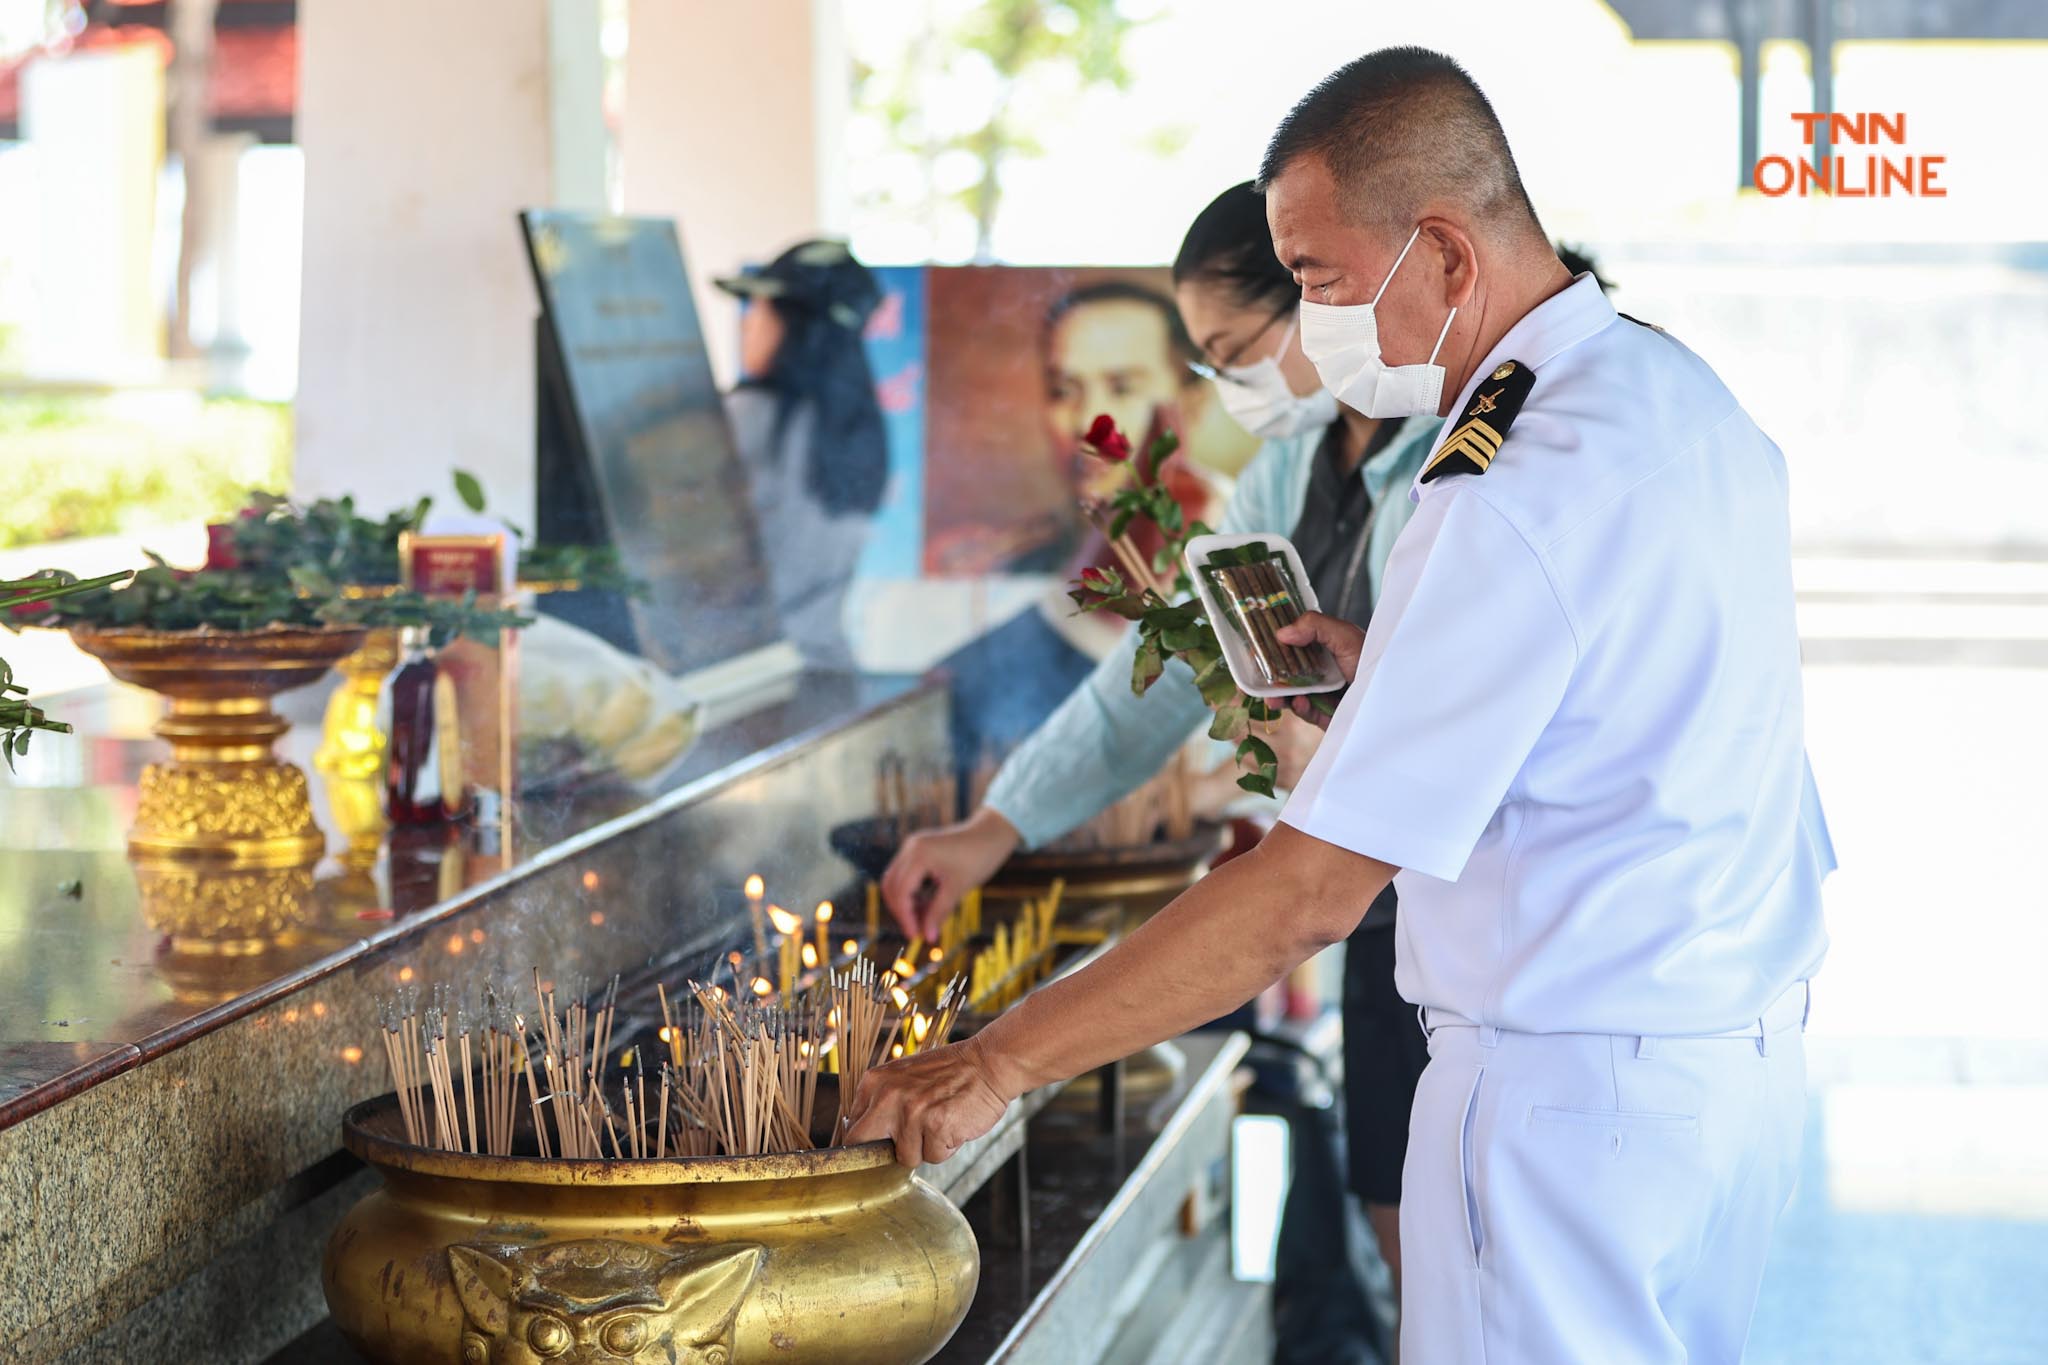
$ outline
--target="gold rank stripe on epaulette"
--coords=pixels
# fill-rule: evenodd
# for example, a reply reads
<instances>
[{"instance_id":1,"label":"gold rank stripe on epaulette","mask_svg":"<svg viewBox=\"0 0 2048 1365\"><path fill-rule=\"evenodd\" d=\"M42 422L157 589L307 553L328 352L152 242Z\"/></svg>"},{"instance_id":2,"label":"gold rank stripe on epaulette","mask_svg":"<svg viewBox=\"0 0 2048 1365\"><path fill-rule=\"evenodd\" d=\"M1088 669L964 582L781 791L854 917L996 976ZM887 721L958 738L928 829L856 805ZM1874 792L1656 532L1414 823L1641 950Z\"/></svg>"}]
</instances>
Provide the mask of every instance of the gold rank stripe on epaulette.
<instances>
[{"instance_id":1,"label":"gold rank stripe on epaulette","mask_svg":"<svg viewBox=\"0 0 2048 1365\"><path fill-rule=\"evenodd\" d=\"M1461 473L1484 474L1499 453L1514 420L1536 379L1533 369L1511 359L1497 366L1479 386L1456 428L1447 437L1424 468L1419 480L1425 484L1436 478Z\"/></svg>"}]
</instances>

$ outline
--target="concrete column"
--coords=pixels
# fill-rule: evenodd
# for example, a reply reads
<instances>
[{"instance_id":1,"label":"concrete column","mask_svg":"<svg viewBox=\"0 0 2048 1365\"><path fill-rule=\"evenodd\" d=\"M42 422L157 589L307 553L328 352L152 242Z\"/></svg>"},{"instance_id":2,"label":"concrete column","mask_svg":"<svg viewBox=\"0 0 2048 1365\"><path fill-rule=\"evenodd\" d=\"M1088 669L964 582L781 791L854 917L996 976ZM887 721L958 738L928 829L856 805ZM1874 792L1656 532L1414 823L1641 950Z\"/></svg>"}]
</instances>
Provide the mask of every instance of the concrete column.
<instances>
[{"instance_id":1,"label":"concrete column","mask_svg":"<svg viewBox=\"0 0 2048 1365\"><path fill-rule=\"evenodd\" d=\"M546 0L301 0L298 129L305 160L305 246L295 488L306 497L349 491L373 514L429 493L446 505L454 502L449 470L466 467L483 479L493 512L530 529L533 524L533 320L538 306L516 224L519 209L553 204L563 185L582 198L576 162L602 147L601 119L588 66L599 61L594 26L586 45L557 25L580 11L594 22L595 5L557 7ZM595 145L582 129L601 127Z\"/></svg>"},{"instance_id":2,"label":"concrete column","mask_svg":"<svg viewBox=\"0 0 2048 1365\"><path fill-rule=\"evenodd\" d=\"M625 212L677 219L712 362L722 384L734 378L737 309L708 282L748 261L763 261L788 243L844 223L838 166L849 75L837 0L750 0L743 4L696 0L631 0L622 141Z\"/></svg>"}]
</instances>

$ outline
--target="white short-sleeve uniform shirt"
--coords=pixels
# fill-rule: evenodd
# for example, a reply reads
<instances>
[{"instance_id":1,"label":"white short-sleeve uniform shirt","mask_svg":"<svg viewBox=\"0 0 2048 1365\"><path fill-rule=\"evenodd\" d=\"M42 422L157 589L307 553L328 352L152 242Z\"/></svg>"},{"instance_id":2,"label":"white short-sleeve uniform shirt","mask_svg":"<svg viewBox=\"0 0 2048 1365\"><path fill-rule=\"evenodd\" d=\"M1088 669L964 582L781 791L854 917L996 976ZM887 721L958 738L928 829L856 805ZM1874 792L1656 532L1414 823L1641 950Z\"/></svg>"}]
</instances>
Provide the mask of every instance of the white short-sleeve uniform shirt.
<instances>
[{"instance_id":1,"label":"white short-sleeve uniform shirt","mask_svg":"<svg viewBox=\"0 0 2048 1365\"><path fill-rule=\"evenodd\" d=\"M1416 483L1417 509L1393 550L1357 677L1281 818L1304 833L1401 868L1397 985L1406 1000L1517 1032L1688 1035L1739 1029L1817 968L1826 949L1819 885L1834 861L1805 757L1784 458L1704 363L1666 333L1618 317L1591 276L1584 276L1518 321L1481 365L1451 411L1464 412L1477 385L1508 359L1534 369L1534 384L1489 469Z\"/></svg>"}]
</instances>

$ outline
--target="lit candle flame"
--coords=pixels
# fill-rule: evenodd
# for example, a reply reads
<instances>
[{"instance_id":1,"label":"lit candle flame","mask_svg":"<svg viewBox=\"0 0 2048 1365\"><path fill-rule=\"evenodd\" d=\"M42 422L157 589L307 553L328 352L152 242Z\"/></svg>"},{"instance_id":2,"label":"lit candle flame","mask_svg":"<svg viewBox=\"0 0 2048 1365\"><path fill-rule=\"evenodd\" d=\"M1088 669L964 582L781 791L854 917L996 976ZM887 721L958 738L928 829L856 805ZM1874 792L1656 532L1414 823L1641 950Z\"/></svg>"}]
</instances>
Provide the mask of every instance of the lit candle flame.
<instances>
[{"instance_id":1,"label":"lit candle flame","mask_svg":"<svg viewBox=\"0 0 2048 1365\"><path fill-rule=\"evenodd\" d=\"M842 951L845 955L850 956L856 955L858 951L858 946L855 940L849 939L842 944Z\"/></svg>"},{"instance_id":2,"label":"lit candle flame","mask_svg":"<svg viewBox=\"0 0 2048 1365\"><path fill-rule=\"evenodd\" d=\"M802 959L805 967L815 969L819 964L818 954L814 945L807 942L802 945Z\"/></svg>"},{"instance_id":3,"label":"lit candle flame","mask_svg":"<svg viewBox=\"0 0 2048 1365\"><path fill-rule=\"evenodd\" d=\"M777 906L771 904L767 908L767 913L777 932L786 936L796 933L801 927L801 920L795 915Z\"/></svg>"},{"instance_id":4,"label":"lit candle flame","mask_svg":"<svg viewBox=\"0 0 2048 1365\"><path fill-rule=\"evenodd\" d=\"M892 1059L900 1059L904 1054L904 1049L902 1044L898 1043L891 1047L891 1054Z\"/></svg>"},{"instance_id":5,"label":"lit candle flame","mask_svg":"<svg viewBox=\"0 0 2048 1365\"><path fill-rule=\"evenodd\" d=\"M659 1040L665 1043L672 1042L674 1035L674 1030L668 1026L663 1026L658 1031L658 1036Z\"/></svg>"},{"instance_id":6,"label":"lit candle flame","mask_svg":"<svg viewBox=\"0 0 2048 1365\"><path fill-rule=\"evenodd\" d=\"M915 967L903 958L898 958L892 965L892 969L898 977L907 979L915 974Z\"/></svg>"},{"instance_id":7,"label":"lit candle flame","mask_svg":"<svg viewBox=\"0 0 2048 1365\"><path fill-rule=\"evenodd\" d=\"M800 1056L808 1059L812 1054L812 1047L809 1041L805 1040L800 1040L799 1046Z\"/></svg>"},{"instance_id":8,"label":"lit candle flame","mask_svg":"<svg viewBox=\"0 0 2048 1365\"><path fill-rule=\"evenodd\" d=\"M750 876L745 880L744 889L745 895L751 900L759 900L765 895L765 884L761 875L755 874Z\"/></svg>"},{"instance_id":9,"label":"lit candle flame","mask_svg":"<svg viewBox=\"0 0 2048 1365\"><path fill-rule=\"evenodd\" d=\"M831 1028L837 1028L839 1021L838 1011L836 1006L829 1010L826 1019L827 1026Z\"/></svg>"},{"instance_id":10,"label":"lit candle flame","mask_svg":"<svg viewBox=\"0 0 2048 1365\"><path fill-rule=\"evenodd\" d=\"M944 954L943 948L935 947L930 950L928 956L930 961L936 963L942 961Z\"/></svg>"},{"instance_id":11,"label":"lit candle flame","mask_svg":"<svg viewBox=\"0 0 2048 1365\"><path fill-rule=\"evenodd\" d=\"M594 870L585 870L581 877L582 886L587 891L596 891L602 882L599 873Z\"/></svg>"},{"instance_id":12,"label":"lit candle flame","mask_svg":"<svg viewBox=\"0 0 2048 1365\"><path fill-rule=\"evenodd\" d=\"M899 1010L908 1008L910 1004L910 998L907 992L901 987L892 988L891 995L893 1000Z\"/></svg>"},{"instance_id":13,"label":"lit candle flame","mask_svg":"<svg viewBox=\"0 0 2048 1365\"><path fill-rule=\"evenodd\" d=\"M764 997L773 993L774 989L773 984L764 978L757 977L752 984L752 990L757 996Z\"/></svg>"},{"instance_id":14,"label":"lit candle flame","mask_svg":"<svg viewBox=\"0 0 2048 1365\"><path fill-rule=\"evenodd\" d=\"M920 1011L913 1014L912 1023L912 1031L915 1041L921 1044L927 1036L933 1022L931 1018Z\"/></svg>"},{"instance_id":15,"label":"lit candle flame","mask_svg":"<svg viewBox=\"0 0 2048 1365\"><path fill-rule=\"evenodd\" d=\"M815 911L815 919L820 924L830 923L834 915L833 903L828 900L820 902Z\"/></svg>"}]
</instances>

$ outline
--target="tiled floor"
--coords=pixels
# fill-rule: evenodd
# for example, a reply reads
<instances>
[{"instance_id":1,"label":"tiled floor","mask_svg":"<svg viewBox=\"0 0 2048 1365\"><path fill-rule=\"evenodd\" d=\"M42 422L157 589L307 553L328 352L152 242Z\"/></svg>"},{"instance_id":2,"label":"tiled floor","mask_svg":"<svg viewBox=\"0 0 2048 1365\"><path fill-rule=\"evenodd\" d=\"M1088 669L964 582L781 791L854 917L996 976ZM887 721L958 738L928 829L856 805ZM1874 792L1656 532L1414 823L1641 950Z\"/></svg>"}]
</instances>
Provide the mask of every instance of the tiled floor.
<instances>
[{"instance_id":1,"label":"tiled floor","mask_svg":"<svg viewBox=\"0 0 2048 1365\"><path fill-rule=\"evenodd\" d=\"M1808 645L1809 744L1843 868L1827 887L1832 953L1817 983L1809 1056L1811 1102L1802 1182L1773 1249L1747 1359L1757 1365L1997 1365L2048 1361L2048 884L2041 855L2048 847L2048 672L2039 666L2047 592L2022 578L2041 566L1979 567L2013 596L1986 614L1984 583L1971 581L1972 603L1945 603L1938 576L1890 565L1912 582L1885 582L1868 603L1869 625L1852 627L1803 609ZM1853 662L1855 651L1829 651L1827 636L1922 637L1912 662ZM1933 594L1915 605L1915 631L1900 632L1888 609L1902 591ZM1853 581L1827 583L1851 596L1828 607L1838 617L1857 614Z\"/></svg>"}]
</instances>

